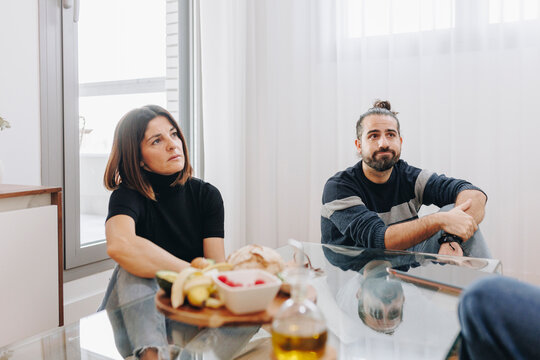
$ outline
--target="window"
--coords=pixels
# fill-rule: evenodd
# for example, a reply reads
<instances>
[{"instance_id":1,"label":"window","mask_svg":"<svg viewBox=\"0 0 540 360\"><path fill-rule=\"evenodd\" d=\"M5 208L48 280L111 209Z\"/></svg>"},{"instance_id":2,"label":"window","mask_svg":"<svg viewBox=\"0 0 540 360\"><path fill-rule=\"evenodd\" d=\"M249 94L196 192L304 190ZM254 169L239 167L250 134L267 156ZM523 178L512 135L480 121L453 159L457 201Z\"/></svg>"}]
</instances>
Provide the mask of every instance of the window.
<instances>
[{"instance_id":1,"label":"window","mask_svg":"<svg viewBox=\"0 0 540 360\"><path fill-rule=\"evenodd\" d=\"M165 88L166 76L166 4L164 0L147 1L143 0L118 0L112 2L108 0L82 1L83 10L77 23L78 29L79 137L80 247L87 247L105 240L104 228L109 192L104 189L101 181L112 144L114 129L121 116L131 109L150 103L168 108Z\"/></svg>"},{"instance_id":2,"label":"window","mask_svg":"<svg viewBox=\"0 0 540 360\"><path fill-rule=\"evenodd\" d=\"M59 179L64 184L65 268L70 269L107 259L104 226L110 193L103 187L103 174L112 145L114 129L122 115L134 108L149 104L156 104L167 108L179 122L185 133L187 143L190 148L191 111L190 46L192 9L190 0L63 0L61 10L56 0L40 0L41 50L42 85L42 183L59 185ZM60 71L63 76L50 76ZM51 54L56 54L56 59L51 59Z\"/></svg>"}]
</instances>

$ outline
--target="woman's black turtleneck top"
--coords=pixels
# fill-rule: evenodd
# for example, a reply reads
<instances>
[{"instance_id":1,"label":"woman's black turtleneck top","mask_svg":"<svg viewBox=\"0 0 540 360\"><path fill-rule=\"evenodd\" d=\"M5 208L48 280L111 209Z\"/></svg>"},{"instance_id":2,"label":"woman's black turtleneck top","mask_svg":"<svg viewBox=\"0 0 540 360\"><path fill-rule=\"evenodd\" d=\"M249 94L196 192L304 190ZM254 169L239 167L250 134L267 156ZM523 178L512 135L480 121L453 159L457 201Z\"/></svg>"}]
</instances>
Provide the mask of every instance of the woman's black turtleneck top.
<instances>
[{"instance_id":1,"label":"woman's black turtleneck top","mask_svg":"<svg viewBox=\"0 0 540 360\"><path fill-rule=\"evenodd\" d=\"M156 195L156 201L147 198L137 191L122 185L111 194L107 219L117 215L128 215L134 219L136 228L136 234L151 241L175 256L189 262L195 257L204 256L203 249L203 239L210 237L224 237L224 210L222 197L218 189L212 185L196 178L191 178L183 185L169 186L176 179L177 174L166 176L142 170L144 175L149 181Z\"/></svg>"}]
</instances>

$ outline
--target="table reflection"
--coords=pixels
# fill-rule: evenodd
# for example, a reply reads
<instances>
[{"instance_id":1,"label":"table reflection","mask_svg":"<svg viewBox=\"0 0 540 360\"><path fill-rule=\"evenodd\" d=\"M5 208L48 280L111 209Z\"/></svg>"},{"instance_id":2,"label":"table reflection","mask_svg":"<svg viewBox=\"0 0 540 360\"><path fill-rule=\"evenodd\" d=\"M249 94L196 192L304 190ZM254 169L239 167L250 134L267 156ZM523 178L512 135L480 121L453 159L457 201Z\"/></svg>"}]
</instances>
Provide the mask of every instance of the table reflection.
<instances>
[{"instance_id":1,"label":"table reflection","mask_svg":"<svg viewBox=\"0 0 540 360\"><path fill-rule=\"evenodd\" d=\"M412 253L405 251L390 251L382 249L367 249L324 245L319 248L313 246L311 254L315 257L322 249L323 259L330 264L321 266L326 270L326 276L318 280L315 285L318 293L318 304L323 310L330 330L338 339L340 359L352 358L341 354L361 354L365 358L375 359L394 358L421 359L444 358L450 349L460 330L456 315L457 297L401 281L388 275L386 268L391 267L404 271L435 262L453 264L478 268L485 267L487 262L479 258L463 263L461 259L433 254Z\"/></svg>"},{"instance_id":2,"label":"table reflection","mask_svg":"<svg viewBox=\"0 0 540 360\"><path fill-rule=\"evenodd\" d=\"M356 294L358 302L358 314L361 320L369 327L379 332L391 335L397 327L401 324L403 317L403 307L405 299L402 286L400 282L389 277L386 271L387 267L391 266L391 262L380 260L372 260L363 268L363 275L359 281L360 285Z\"/></svg>"}]
</instances>

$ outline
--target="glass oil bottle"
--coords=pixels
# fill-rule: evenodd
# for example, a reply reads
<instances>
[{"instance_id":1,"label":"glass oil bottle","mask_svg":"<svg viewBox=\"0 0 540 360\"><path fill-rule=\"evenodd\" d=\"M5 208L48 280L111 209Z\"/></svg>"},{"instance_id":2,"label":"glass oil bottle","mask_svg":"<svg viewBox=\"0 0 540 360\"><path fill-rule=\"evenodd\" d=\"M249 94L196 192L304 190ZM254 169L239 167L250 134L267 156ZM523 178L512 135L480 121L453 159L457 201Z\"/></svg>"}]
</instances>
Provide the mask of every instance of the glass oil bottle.
<instances>
[{"instance_id":1,"label":"glass oil bottle","mask_svg":"<svg viewBox=\"0 0 540 360\"><path fill-rule=\"evenodd\" d=\"M276 315L272 323L272 344L274 355L277 360L313 360L322 359L325 353L327 337L327 330L325 321L321 312L318 308L308 297L308 281L313 275L312 271L301 266L297 266L285 271L284 275L285 281L291 285L291 297L285 301Z\"/></svg>"}]
</instances>

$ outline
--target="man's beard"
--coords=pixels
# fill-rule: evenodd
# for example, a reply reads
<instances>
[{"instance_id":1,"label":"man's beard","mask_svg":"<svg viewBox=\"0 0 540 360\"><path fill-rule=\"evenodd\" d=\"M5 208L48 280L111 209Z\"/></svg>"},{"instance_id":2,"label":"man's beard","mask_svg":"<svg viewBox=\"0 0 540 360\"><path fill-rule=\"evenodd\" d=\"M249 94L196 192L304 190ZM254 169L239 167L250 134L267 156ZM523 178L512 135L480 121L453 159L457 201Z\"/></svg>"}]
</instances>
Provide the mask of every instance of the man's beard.
<instances>
[{"instance_id":1,"label":"man's beard","mask_svg":"<svg viewBox=\"0 0 540 360\"><path fill-rule=\"evenodd\" d=\"M396 154L395 150L387 149L379 149L370 156L363 157L363 161L370 167L377 171L385 171L390 169L398 162L400 157L400 153ZM375 156L381 152L389 152L394 155L391 157L384 157L378 160L375 159Z\"/></svg>"}]
</instances>

